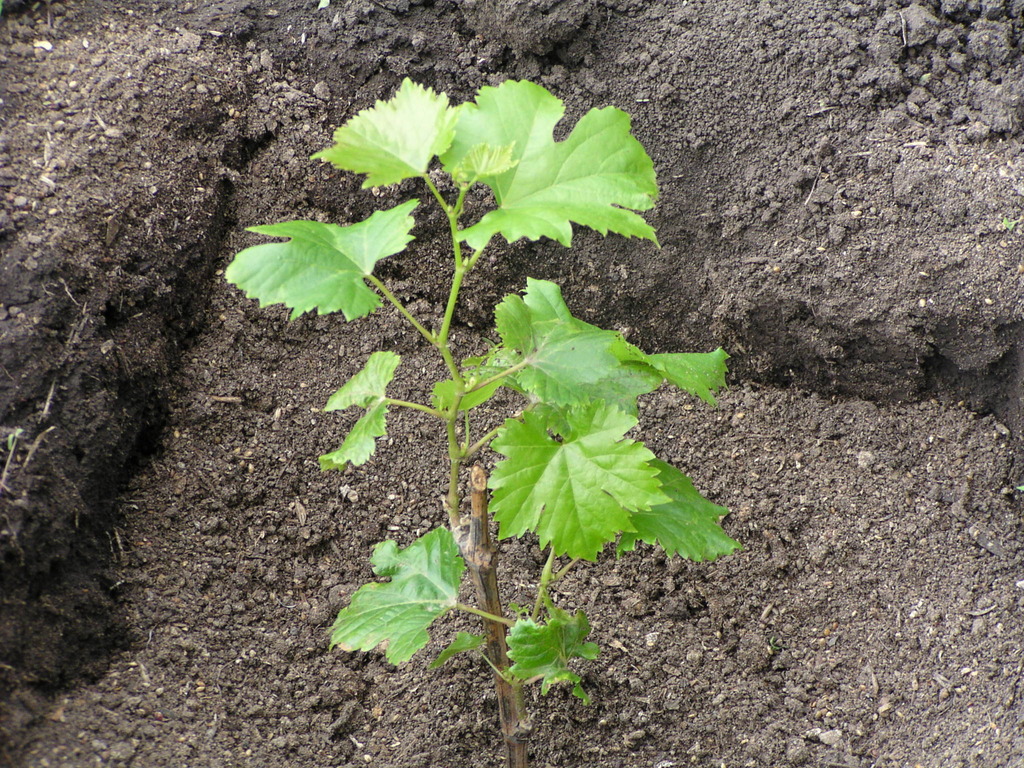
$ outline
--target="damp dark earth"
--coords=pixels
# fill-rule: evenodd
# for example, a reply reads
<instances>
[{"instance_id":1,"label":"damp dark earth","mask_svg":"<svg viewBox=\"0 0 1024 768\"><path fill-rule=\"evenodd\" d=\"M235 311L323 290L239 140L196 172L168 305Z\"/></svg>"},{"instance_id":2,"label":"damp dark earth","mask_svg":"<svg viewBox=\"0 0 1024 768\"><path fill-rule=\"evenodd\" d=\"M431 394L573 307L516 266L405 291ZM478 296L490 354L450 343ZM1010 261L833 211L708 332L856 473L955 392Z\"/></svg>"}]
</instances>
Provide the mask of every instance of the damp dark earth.
<instances>
[{"instance_id":1,"label":"damp dark earth","mask_svg":"<svg viewBox=\"0 0 1024 768\"><path fill-rule=\"evenodd\" d=\"M556 586L561 606L587 611L601 656L577 666L594 701L586 707L565 688L530 695L535 766L938 768L1024 766L1024 319L1024 1L749 0L411 0L5 1L0 28L0 764L15 766L397 766L492 767L504 761L489 668L469 654L431 671L424 655L395 668L382 654L328 650L330 623L358 586L373 579L367 555L387 537L404 544L444 522L445 459L430 422L398 414L372 462L343 472L321 472L316 457L335 448L352 418L322 411L326 399L377 350L394 349L423 380L406 376L396 397L423 397L439 374L431 349L390 310L358 322L256 306L222 278L234 253L261 240L244 228L293 219L355 223L409 190L361 190L361 179L308 158L330 144L333 129L410 78L464 102L482 86L519 78L541 83L565 102L568 127L594 105L623 108L654 162L662 194L647 216L662 246L577 229L571 251L552 241L500 243L467 282L453 333L466 350L494 338L493 304L532 278L558 281L574 314L653 352L728 350L731 376L716 408L668 389L644 397L637 437L692 478L707 498L732 510L722 525L744 549L709 564L670 559L653 547L579 566ZM443 311L450 271L442 216L422 216L410 250L382 264L380 275L407 305L426 317ZM542 570L531 540L501 542L508 600L529 592ZM453 615L433 631L432 654L475 622Z\"/></svg>"}]
</instances>

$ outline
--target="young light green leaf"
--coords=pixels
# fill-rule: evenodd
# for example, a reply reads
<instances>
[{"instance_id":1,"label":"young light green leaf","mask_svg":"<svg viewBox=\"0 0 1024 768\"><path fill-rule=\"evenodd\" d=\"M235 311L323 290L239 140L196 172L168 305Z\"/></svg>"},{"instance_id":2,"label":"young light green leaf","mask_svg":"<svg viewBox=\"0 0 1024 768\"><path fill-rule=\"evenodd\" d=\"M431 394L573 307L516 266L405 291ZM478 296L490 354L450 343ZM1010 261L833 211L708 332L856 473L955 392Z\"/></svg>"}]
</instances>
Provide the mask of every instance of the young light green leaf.
<instances>
[{"instance_id":1,"label":"young light green leaf","mask_svg":"<svg viewBox=\"0 0 1024 768\"><path fill-rule=\"evenodd\" d=\"M348 226L308 221L293 221L274 225L251 227L250 231L275 237L291 238L286 242L262 244L248 248L237 254L225 273L226 279L243 290L248 297L258 299L262 306L281 302L292 309L291 319L314 309L324 314L341 310L348 321L370 314L382 301L364 281L379 260L400 252L414 238L409 234L414 222L410 214L418 204L418 200L411 200L392 209L376 212L364 221Z\"/></svg>"},{"instance_id":2,"label":"young light green leaf","mask_svg":"<svg viewBox=\"0 0 1024 768\"><path fill-rule=\"evenodd\" d=\"M532 606L524 606L514 602L509 602L507 606L508 611L520 617L528 616L532 610Z\"/></svg>"},{"instance_id":3,"label":"young light green leaf","mask_svg":"<svg viewBox=\"0 0 1024 768\"><path fill-rule=\"evenodd\" d=\"M548 431L551 425L545 417L534 412L524 414L521 421L507 420L491 446L507 459L498 462L489 479L493 494L491 509L500 526L501 538L520 536L528 530L537 531L542 549L550 544L557 555L594 560L602 547L623 531L632 530L631 513L669 501L661 491L656 469L649 464L655 456L641 444L624 438L624 434L637 423L636 418L604 403L597 402L564 410L565 425L554 438Z\"/></svg>"},{"instance_id":4,"label":"young light green leaf","mask_svg":"<svg viewBox=\"0 0 1024 768\"><path fill-rule=\"evenodd\" d=\"M420 176L425 173L434 156L444 153L451 145L458 110L449 106L448 97L421 86L406 78L393 98L386 102L378 101L373 108L363 110L334 132L334 145L313 155L313 159L322 159L343 170L368 174L362 188L391 185L408 178Z\"/></svg>"},{"instance_id":5,"label":"young light green leaf","mask_svg":"<svg viewBox=\"0 0 1024 768\"><path fill-rule=\"evenodd\" d=\"M329 398L324 411L343 410L353 405L365 408L369 408L383 401L386 395L386 388L393 379L401 360L399 354L389 351L379 351L371 354L363 368L351 378Z\"/></svg>"},{"instance_id":6,"label":"young light green leaf","mask_svg":"<svg viewBox=\"0 0 1024 768\"><path fill-rule=\"evenodd\" d=\"M563 103L540 85L522 81L507 81L498 86L480 88L475 103L462 104L451 148L440 157L451 174L479 144L501 147L513 144L512 158L516 167L479 179L492 189L499 207L460 234L473 249L481 249L498 232L510 242L523 238L549 237L571 246L573 222L600 231L657 240L653 229L635 212L651 209L658 193L652 161L632 134L629 115L615 108L593 109L582 118L564 141L555 142L552 131L564 114Z\"/></svg>"},{"instance_id":7,"label":"young light green leaf","mask_svg":"<svg viewBox=\"0 0 1024 768\"><path fill-rule=\"evenodd\" d=\"M645 356L648 363L663 374L668 382L700 398L711 405L715 405L714 391L725 386L727 369L726 360L730 357L722 348L709 353L674 353L649 355Z\"/></svg>"},{"instance_id":8,"label":"young light green leaf","mask_svg":"<svg viewBox=\"0 0 1024 768\"><path fill-rule=\"evenodd\" d=\"M728 513L728 509L711 503L695 489L689 477L667 463L655 459L651 464L657 469L662 488L670 500L646 510L634 511L631 519L636 530L623 533L618 546L618 554L634 550L637 540L660 545L671 558L675 553L693 561L712 560L740 549L740 544L726 535L718 521Z\"/></svg>"},{"instance_id":9,"label":"young light green leaf","mask_svg":"<svg viewBox=\"0 0 1024 768\"><path fill-rule=\"evenodd\" d=\"M481 144L474 147L464 156L457 166L451 169L451 175L458 183L474 183L482 177L494 176L506 172L515 166L518 161L513 158L514 143L497 147L487 144Z\"/></svg>"},{"instance_id":10,"label":"young light green leaf","mask_svg":"<svg viewBox=\"0 0 1024 768\"><path fill-rule=\"evenodd\" d=\"M509 672L524 680L542 678L542 694L546 694L553 683L568 682L573 684L573 694L589 705L590 699L580 684L581 678L569 668L568 663L572 658L595 659L600 651L595 643L583 641L590 631L589 621L581 610L572 616L556 608L547 624L540 625L528 618L519 619L510 631L508 638L508 656L515 662Z\"/></svg>"},{"instance_id":11,"label":"young light green leaf","mask_svg":"<svg viewBox=\"0 0 1024 768\"><path fill-rule=\"evenodd\" d=\"M435 409L443 411L451 407L455 400L456 387L454 380L446 380L436 384L433 389L431 402ZM468 411L489 400L501 385L501 381L495 381L480 389L465 394L460 402L459 410Z\"/></svg>"},{"instance_id":12,"label":"young light green leaf","mask_svg":"<svg viewBox=\"0 0 1024 768\"><path fill-rule=\"evenodd\" d=\"M367 410L350 431L338 450L321 456L319 460L322 470L336 469L342 470L350 463L357 466L366 462L374 452L377 438L386 434L386 388L393 379L401 358L396 353L389 351L378 351L371 355L362 369L351 378L329 398L324 411L342 410L352 406L359 406Z\"/></svg>"},{"instance_id":13,"label":"young light green leaf","mask_svg":"<svg viewBox=\"0 0 1024 768\"><path fill-rule=\"evenodd\" d=\"M333 452L319 456L319 463L322 470L344 470L349 463L358 466L369 460L375 450L377 438L386 434L386 423L387 405L382 402L368 409L353 426L338 449Z\"/></svg>"},{"instance_id":14,"label":"young light green leaf","mask_svg":"<svg viewBox=\"0 0 1024 768\"><path fill-rule=\"evenodd\" d=\"M429 668L433 669L441 666L456 654L476 649L485 642L485 638L481 636L464 632L458 632L455 639L430 663Z\"/></svg>"},{"instance_id":15,"label":"young light green leaf","mask_svg":"<svg viewBox=\"0 0 1024 768\"><path fill-rule=\"evenodd\" d=\"M371 561L377 575L391 578L390 582L365 584L353 595L350 605L340 612L332 629L331 647L338 646L346 650L370 650L382 643L387 643L386 655L391 664L403 663L430 641L427 629L434 620L455 606L460 582L465 566L453 536L447 528L438 528L423 536L403 550L399 550L394 541L385 541L376 546Z\"/></svg>"}]
</instances>

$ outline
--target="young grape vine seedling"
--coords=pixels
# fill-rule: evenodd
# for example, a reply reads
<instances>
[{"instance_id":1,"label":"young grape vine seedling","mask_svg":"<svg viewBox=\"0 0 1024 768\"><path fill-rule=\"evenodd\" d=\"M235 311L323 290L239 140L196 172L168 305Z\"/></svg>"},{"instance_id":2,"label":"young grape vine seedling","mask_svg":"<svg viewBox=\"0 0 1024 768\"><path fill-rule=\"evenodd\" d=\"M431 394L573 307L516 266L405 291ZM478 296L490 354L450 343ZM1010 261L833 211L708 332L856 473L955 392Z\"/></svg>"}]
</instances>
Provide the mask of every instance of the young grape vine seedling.
<instances>
[{"instance_id":1,"label":"young grape vine seedling","mask_svg":"<svg viewBox=\"0 0 1024 768\"><path fill-rule=\"evenodd\" d=\"M540 85L518 80L479 89L474 101L452 107L447 96L406 79L392 99L360 112L334 133L334 145L314 155L339 169L365 175L364 189L418 179L446 216L451 236L452 280L443 317L418 319L374 272L377 262L407 250L419 201L413 199L347 226L302 220L251 228L257 233L285 240L252 246L237 254L225 277L262 304L286 304L293 319L308 311L340 312L351 322L389 302L440 356L448 373L420 403L391 398L386 393L402 362L395 351L374 351L361 369L328 399L325 411L359 408L363 413L337 449L319 458L324 470L368 462L385 431L389 408L413 408L435 418L447 451L447 522L401 548L393 540L377 544L370 561L382 580L359 587L332 627L331 646L369 651L383 644L388 662L402 664L430 642L429 627L450 611L465 611L483 618L483 634L459 633L430 666L437 667L457 653L479 652L493 671L509 766L526 767L530 720L525 707L524 686L539 682L542 693L563 682L584 702L590 701L573 661L597 657L586 614L556 607L550 587L580 561L594 561L610 543L621 556L642 541L695 561L714 559L739 547L718 525L727 510L701 497L687 476L626 435L638 422L638 397L669 383L713 404L715 390L725 385L726 352L646 354L615 331L604 330L572 316L556 283L528 278L524 293L506 296L494 309L497 340L486 355L461 359L449 340L463 282L499 234L508 242L549 238L571 248L574 224L658 243L653 228L636 212L651 209L658 193L652 160L631 133L630 116L616 108L591 109L561 142L552 132L564 113L563 103ZM489 514L498 522L498 539L534 534L546 556L532 605L507 614L499 598ZM481 423L479 408L502 389L516 394L520 407L500 424ZM494 204L464 227L467 195L478 184L490 189ZM459 602L460 583L468 569L479 605ZM488 448L499 455L488 480L475 458ZM471 510L463 510L462 482L470 469Z\"/></svg>"}]
</instances>

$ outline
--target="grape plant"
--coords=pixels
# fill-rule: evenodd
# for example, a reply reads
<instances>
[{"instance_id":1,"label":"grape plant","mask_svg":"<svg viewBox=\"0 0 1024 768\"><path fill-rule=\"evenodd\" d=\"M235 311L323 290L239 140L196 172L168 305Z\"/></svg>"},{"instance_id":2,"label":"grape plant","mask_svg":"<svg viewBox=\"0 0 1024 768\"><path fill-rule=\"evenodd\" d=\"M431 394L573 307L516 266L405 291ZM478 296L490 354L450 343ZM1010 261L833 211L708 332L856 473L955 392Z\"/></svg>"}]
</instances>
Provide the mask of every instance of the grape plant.
<instances>
[{"instance_id":1,"label":"grape plant","mask_svg":"<svg viewBox=\"0 0 1024 768\"><path fill-rule=\"evenodd\" d=\"M411 408L430 415L438 423L438 456L447 473L446 521L403 547L391 540L376 545L369 563L380 580L359 587L331 629L331 645L350 651L383 648L388 662L401 665L430 643L430 628L450 611L464 611L482 618L481 634L458 632L430 666L437 667L457 653L480 653L493 673L509 767L526 766L530 722L523 689L538 682L542 694L563 683L583 702L590 702L576 665L599 655L586 614L556 606L550 587L581 561L596 562L610 544L619 557L645 542L694 561L712 560L739 547L719 526L727 510L702 497L688 477L627 434L638 424L638 398L668 383L714 405L714 393L725 384L726 352L647 354L619 334L574 317L555 283L529 277L523 291L505 297L494 309L494 334L485 354L462 358L450 337L463 282L498 241L551 239L571 248L574 225L658 243L654 230L639 213L653 208L658 194L653 162L631 132L630 116L615 107L591 109L561 141L553 133L564 114L564 103L540 85L518 80L481 88L472 101L452 106L447 96L406 79L392 98L358 113L333 133L334 144L313 156L341 170L365 175L364 188L380 188L416 178L447 218L451 248L451 285L443 316L417 318L374 271L379 261L410 250L417 198L346 225L298 220L250 229L276 239L239 251L226 271L226 279L263 304L285 304L294 319L307 312L340 313L351 322L390 303L440 357L448 374L415 402L390 398L387 392L403 361L394 350L379 350L327 400L325 411L359 409L362 413L337 448L319 458L323 470L338 470L370 461L393 408ZM497 524L497 540L531 535L544 554L532 606L503 606L499 595L491 517ZM489 422L481 410L502 389L517 403L500 423ZM460 588L467 570L476 595L476 606L460 601ZM480 184L491 194L468 194Z\"/></svg>"}]
</instances>

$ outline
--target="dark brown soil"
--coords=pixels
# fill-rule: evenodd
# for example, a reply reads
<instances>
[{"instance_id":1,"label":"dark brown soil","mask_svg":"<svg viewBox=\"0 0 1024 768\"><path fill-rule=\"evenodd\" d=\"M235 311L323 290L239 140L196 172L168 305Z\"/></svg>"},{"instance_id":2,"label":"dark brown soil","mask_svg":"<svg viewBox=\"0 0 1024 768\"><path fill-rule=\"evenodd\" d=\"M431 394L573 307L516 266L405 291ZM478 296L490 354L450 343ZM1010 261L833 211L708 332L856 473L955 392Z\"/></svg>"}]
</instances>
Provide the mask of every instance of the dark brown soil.
<instances>
[{"instance_id":1,"label":"dark brown soil","mask_svg":"<svg viewBox=\"0 0 1024 768\"><path fill-rule=\"evenodd\" d=\"M379 654L327 652L327 626L369 572L368 551L387 536L403 542L443 521L441 455L430 423L398 416L375 461L345 474L319 472L316 456L335 447L348 417L322 413L324 399L376 349L396 348L423 377L400 385L422 397L437 363L391 312L349 326L333 315L287 322L285 312L248 302L218 274L237 250L256 241L243 227L297 217L350 222L413 191L409 187L374 195L307 156L327 145L333 127L410 77L465 100L481 85L520 77L540 81L566 101L572 120L594 104L624 107L657 166L663 197L651 216L664 248L580 233L571 252L549 242L495 248L493 263L474 275L456 331L465 349L477 348L490 328L493 301L533 276L558 280L575 312L653 351L729 349L733 384L715 410L668 391L644 401L641 437L733 513L724 524L745 550L711 565L669 561L651 548L577 570L559 586L562 605L587 609L602 656L581 668L596 703L586 708L562 689L534 702L536 766L669 766L1018 767L1024 765L1024 528L1019 494L1024 407L1024 4L1019 0L787 2L339 0L319 11L314 1L5 3L0 40L0 457L0 762L20 766L480 766L501 764L489 671L468 657L432 672L419 657L396 670ZM418 224L414 249L385 267L384 276L424 316L437 312L446 294L442 230L429 216ZM528 541L504 545L507 598L523 597L541 568ZM453 618L435 634L437 645L472 622Z\"/></svg>"}]
</instances>

